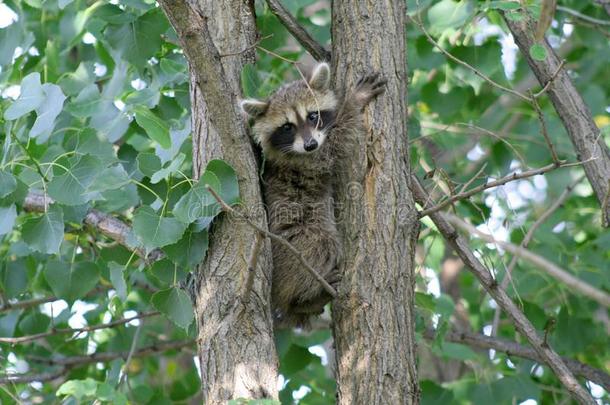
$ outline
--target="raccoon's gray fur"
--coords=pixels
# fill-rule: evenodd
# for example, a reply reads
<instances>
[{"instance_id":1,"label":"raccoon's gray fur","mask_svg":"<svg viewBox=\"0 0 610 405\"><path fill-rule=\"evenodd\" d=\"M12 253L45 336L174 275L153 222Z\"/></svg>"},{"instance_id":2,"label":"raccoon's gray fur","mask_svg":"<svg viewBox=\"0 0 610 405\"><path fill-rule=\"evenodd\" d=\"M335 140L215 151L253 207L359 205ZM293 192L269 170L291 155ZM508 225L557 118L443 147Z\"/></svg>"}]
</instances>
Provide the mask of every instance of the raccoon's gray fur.
<instances>
[{"instance_id":1,"label":"raccoon's gray fur","mask_svg":"<svg viewBox=\"0 0 610 405\"><path fill-rule=\"evenodd\" d=\"M240 105L253 121L252 131L256 141L261 145L265 159L263 174L264 195L269 217L269 230L289 241L313 268L332 285L336 287L341 278L338 267L341 256L341 245L335 222L333 202L333 186L337 176L337 162L348 157L346 153L354 142L365 142L365 129L361 111L372 99L383 92L385 81L380 79L378 74L366 75L359 80L354 88L343 93L340 101L330 86L330 68L325 62L316 66L308 82L302 80L285 84L265 101L251 99L243 100ZM310 316L321 313L331 297L316 280L284 246L272 242L273 263L272 302L276 326L307 326Z\"/></svg>"}]
</instances>

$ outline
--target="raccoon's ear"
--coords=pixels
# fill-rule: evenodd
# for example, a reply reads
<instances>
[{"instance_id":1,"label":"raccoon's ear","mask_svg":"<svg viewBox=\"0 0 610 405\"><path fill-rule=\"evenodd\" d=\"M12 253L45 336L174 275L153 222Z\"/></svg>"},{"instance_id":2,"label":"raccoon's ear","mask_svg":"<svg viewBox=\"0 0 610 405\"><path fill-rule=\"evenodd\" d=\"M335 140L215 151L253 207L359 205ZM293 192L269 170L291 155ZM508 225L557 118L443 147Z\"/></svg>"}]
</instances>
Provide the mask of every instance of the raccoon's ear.
<instances>
[{"instance_id":1,"label":"raccoon's ear","mask_svg":"<svg viewBox=\"0 0 610 405\"><path fill-rule=\"evenodd\" d=\"M240 102L240 106L245 113L252 118L255 118L265 113L269 105L268 102L261 101L256 99L245 99Z\"/></svg>"},{"instance_id":2,"label":"raccoon's ear","mask_svg":"<svg viewBox=\"0 0 610 405\"><path fill-rule=\"evenodd\" d=\"M309 79L308 83L311 88L315 90L325 90L329 88L330 82L330 66L326 63L320 63L315 67L310 79Z\"/></svg>"}]
</instances>

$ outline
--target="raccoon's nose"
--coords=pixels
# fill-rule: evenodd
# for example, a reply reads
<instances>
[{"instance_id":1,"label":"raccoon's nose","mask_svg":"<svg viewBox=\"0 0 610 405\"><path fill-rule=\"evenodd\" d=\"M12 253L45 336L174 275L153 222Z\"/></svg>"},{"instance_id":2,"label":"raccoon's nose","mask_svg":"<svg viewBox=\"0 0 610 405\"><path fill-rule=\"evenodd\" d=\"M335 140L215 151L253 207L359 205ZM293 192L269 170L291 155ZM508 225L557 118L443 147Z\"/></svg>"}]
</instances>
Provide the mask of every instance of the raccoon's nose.
<instances>
[{"instance_id":1,"label":"raccoon's nose","mask_svg":"<svg viewBox=\"0 0 610 405\"><path fill-rule=\"evenodd\" d=\"M311 138L304 143L304 149L309 152L314 150L318 147L318 143L315 139Z\"/></svg>"}]
</instances>

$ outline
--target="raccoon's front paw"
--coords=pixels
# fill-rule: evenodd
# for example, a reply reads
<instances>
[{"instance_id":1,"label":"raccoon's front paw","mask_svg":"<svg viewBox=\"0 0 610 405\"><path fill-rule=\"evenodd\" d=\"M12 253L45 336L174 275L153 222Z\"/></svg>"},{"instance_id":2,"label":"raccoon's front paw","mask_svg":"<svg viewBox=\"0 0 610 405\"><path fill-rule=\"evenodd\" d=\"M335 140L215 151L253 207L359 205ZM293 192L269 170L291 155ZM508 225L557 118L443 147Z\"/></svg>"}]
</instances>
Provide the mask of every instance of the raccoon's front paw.
<instances>
[{"instance_id":1,"label":"raccoon's front paw","mask_svg":"<svg viewBox=\"0 0 610 405\"><path fill-rule=\"evenodd\" d=\"M384 92L387 80L380 77L380 72L373 72L361 77L356 84L354 91L354 95L357 101L364 107L376 97Z\"/></svg>"}]
</instances>

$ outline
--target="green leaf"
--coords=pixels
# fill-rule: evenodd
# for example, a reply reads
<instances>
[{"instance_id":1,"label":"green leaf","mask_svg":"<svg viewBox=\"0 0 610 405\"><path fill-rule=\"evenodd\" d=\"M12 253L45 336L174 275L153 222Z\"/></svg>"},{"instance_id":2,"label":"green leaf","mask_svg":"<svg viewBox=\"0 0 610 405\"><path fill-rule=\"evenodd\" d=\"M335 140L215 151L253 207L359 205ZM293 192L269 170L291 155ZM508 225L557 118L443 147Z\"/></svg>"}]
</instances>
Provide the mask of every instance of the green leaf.
<instances>
[{"instance_id":1,"label":"green leaf","mask_svg":"<svg viewBox=\"0 0 610 405\"><path fill-rule=\"evenodd\" d=\"M98 382L90 378L83 380L71 380L66 382L60 386L56 393L57 397L70 395L74 397L78 400L95 395L98 386Z\"/></svg>"},{"instance_id":2,"label":"green leaf","mask_svg":"<svg viewBox=\"0 0 610 405\"><path fill-rule=\"evenodd\" d=\"M9 120L14 120L38 108L42 104L45 99L45 93L40 81L40 75L37 71L26 76L21 83L21 92L19 98L4 112L4 119Z\"/></svg>"},{"instance_id":3,"label":"green leaf","mask_svg":"<svg viewBox=\"0 0 610 405\"><path fill-rule=\"evenodd\" d=\"M101 160L102 162L107 164L116 162L117 158L116 153L111 143L104 139L99 138L94 128L83 128L79 133L66 144L66 149L73 149L78 154L84 155L88 154Z\"/></svg>"},{"instance_id":4,"label":"green leaf","mask_svg":"<svg viewBox=\"0 0 610 405\"><path fill-rule=\"evenodd\" d=\"M498 9L507 11L520 9L519 8L521 7L520 3L513 1L491 1L488 5L489 8L494 9Z\"/></svg>"},{"instance_id":5,"label":"green leaf","mask_svg":"<svg viewBox=\"0 0 610 405\"><path fill-rule=\"evenodd\" d=\"M313 354L309 352L307 348L297 345L292 344L280 363L280 372L284 375L291 375L303 369L310 363L315 360L319 361L319 358Z\"/></svg>"},{"instance_id":6,"label":"green leaf","mask_svg":"<svg viewBox=\"0 0 610 405\"><path fill-rule=\"evenodd\" d=\"M190 223L200 218L212 217L220 212L220 207L216 200L208 191L206 187L208 185L219 194L222 199L229 205L233 205L239 201L239 188L236 174L232 167L222 160L214 159L209 162L204 173L197 184L178 201L174 207L173 211L176 218L185 223Z\"/></svg>"},{"instance_id":7,"label":"green leaf","mask_svg":"<svg viewBox=\"0 0 610 405\"><path fill-rule=\"evenodd\" d=\"M168 177L179 170L186 157L184 153L180 153L166 168L163 168L155 173L153 175L150 179L152 184L155 184Z\"/></svg>"},{"instance_id":8,"label":"green leaf","mask_svg":"<svg viewBox=\"0 0 610 405\"><path fill-rule=\"evenodd\" d=\"M119 164L103 169L90 185L88 186L87 191L90 192L101 192L120 188L128 184L130 180L129 176L121 164Z\"/></svg>"},{"instance_id":9,"label":"green leaf","mask_svg":"<svg viewBox=\"0 0 610 405\"><path fill-rule=\"evenodd\" d=\"M207 164L206 170L214 174L220 182L221 187L217 189L213 187L215 191L219 193L222 198L229 206L239 202L239 187L236 173L232 167L222 160L214 159Z\"/></svg>"},{"instance_id":10,"label":"green leaf","mask_svg":"<svg viewBox=\"0 0 610 405\"><path fill-rule=\"evenodd\" d=\"M48 139L55 125L55 120L62 111L64 102L66 98L60 87L54 84L46 83L42 85L45 96L44 101L36 108L37 118L32 127L29 134L30 138L38 138L37 142L40 144Z\"/></svg>"},{"instance_id":11,"label":"green leaf","mask_svg":"<svg viewBox=\"0 0 610 405\"><path fill-rule=\"evenodd\" d=\"M85 62L81 62L75 71L65 74L59 79L58 83L64 92L66 94L71 96L77 94L81 91L88 85L94 82L95 78L91 64Z\"/></svg>"},{"instance_id":12,"label":"green leaf","mask_svg":"<svg viewBox=\"0 0 610 405\"><path fill-rule=\"evenodd\" d=\"M547 55L546 50L544 46L540 44L535 44L530 47L529 52L530 56L535 60L539 61L543 61L545 60Z\"/></svg>"},{"instance_id":13,"label":"green leaf","mask_svg":"<svg viewBox=\"0 0 610 405\"><path fill-rule=\"evenodd\" d=\"M474 6L472 1L466 0L457 1L451 0L442 0L428 9L428 18L430 25L430 32L433 34L440 34L447 29L452 28L457 28L463 26L474 13Z\"/></svg>"},{"instance_id":14,"label":"green leaf","mask_svg":"<svg viewBox=\"0 0 610 405\"><path fill-rule=\"evenodd\" d=\"M102 100L97 85L93 83L84 88L78 95L78 96L71 101L65 109L76 117L83 118L91 116L98 110Z\"/></svg>"},{"instance_id":15,"label":"green leaf","mask_svg":"<svg viewBox=\"0 0 610 405\"><path fill-rule=\"evenodd\" d=\"M102 168L102 164L100 160L95 157L88 155L71 159L72 164L68 167L68 171L64 171L61 175L54 177L52 181L48 184L48 194L56 201L66 205L80 205L89 201L96 196L88 191L88 188L99 174Z\"/></svg>"},{"instance_id":16,"label":"green leaf","mask_svg":"<svg viewBox=\"0 0 610 405\"><path fill-rule=\"evenodd\" d=\"M10 206L6 207L0 207L0 236L4 235L12 231L15 221L17 217L17 213L15 204L11 204Z\"/></svg>"},{"instance_id":17,"label":"green leaf","mask_svg":"<svg viewBox=\"0 0 610 405\"><path fill-rule=\"evenodd\" d=\"M18 46L21 46L24 39L24 34L21 25L17 23L13 23L7 27L0 29L0 65L5 65L10 64L14 56L15 50ZM30 37L33 33L29 33Z\"/></svg>"},{"instance_id":18,"label":"green leaf","mask_svg":"<svg viewBox=\"0 0 610 405\"><path fill-rule=\"evenodd\" d=\"M3 270L0 274L2 276L0 280L7 298L13 298L18 296L26 290L28 281L27 274L27 269L25 260L21 258L14 260L7 260Z\"/></svg>"},{"instance_id":19,"label":"green leaf","mask_svg":"<svg viewBox=\"0 0 610 405\"><path fill-rule=\"evenodd\" d=\"M97 265L92 262L82 262L70 263L53 260L48 262L44 270L44 275L47 282L56 296L70 302L72 302L79 298L83 298L86 294L95 287L99 279L100 271Z\"/></svg>"},{"instance_id":20,"label":"green leaf","mask_svg":"<svg viewBox=\"0 0 610 405\"><path fill-rule=\"evenodd\" d=\"M435 301L433 296L429 294L427 294L420 292L415 292L415 303L417 307L422 308L429 309L427 310L434 311L435 309Z\"/></svg>"},{"instance_id":21,"label":"green leaf","mask_svg":"<svg viewBox=\"0 0 610 405\"><path fill-rule=\"evenodd\" d=\"M17 187L17 182L15 178L12 174L2 170L0 170L0 199L12 193Z\"/></svg>"},{"instance_id":22,"label":"green leaf","mask_svg":"<svg viewBox=\"0 0 610 405\"><path fill-rule=\"evenodd\" d=\"M167 149L171 147L171 142L169 134L169 127L166 122L144 107L139 106L135 108L135 118L138 125L143 128L149 137L160 144L163 148Z\"/></svg>"},{"instance_id":23,"label":"green leaf","mask_svg":"<svg viewBox=\"0 0 610 405\"><path fill-rule=\"evenodd\" d=\"M50 323L50 318L44 314L38 313L31 313L22 319L19 323L19 327L20 331L24 334L36 334L46 332L48 327Z\"/></svg>"},{"instance_id":24,"label":"green leaf","mask_svg":"<svg viewBox=\"0 0 610 405\"><path fill-rule=\"evenodd\" d=\"M175 243L180 239L186 229L186 225L175 218L165 217L160 216L151 207L142 207L135 213L133 221L133 229L135 233L147 248L150 249L161 247Z\"/></svg>"},{"instance_id":25,"label":"green leaf","mask_svg":"<svg viewBox=\"0 0 610 405\"><path fill-rule=\"evenodd\" d=\"M208 245L208 233L206 229L200 232L193 232L189 230L184 235L177 243L167 246L163 249L172 261L179 266L183 267L192 268L203 261L207 251Z\"/></svg>"},{"instance_id":26,"label":"green leaf","mask_svg":"<svg viewBox=\"0 0 610 405\"><path fill-rule=\"evenodd\" d=\"M114 287L117 294L122 301L125 302L127 298L127 286L125 281L124 274L125 267L115 262L108 263L109 274L110 280Z\"/></svg>"},{"instance_id":27,"label":"green leaf","mask_svg":"<svg viewBox=\"0 0 610 405\"><path fill-rule=\"evenodd\" d=\"M151 298L151 302L156 309L161 312L171 321L179 327L186 330L192 322L194 318L193 308L190 298L183 290L174 287L169 289L160 291L154 294Z\"/></svg>"},{"instance_id":28,"label":"green leaf","mask_svg":"<svg viewBox=\"0 0 610 405\"><path fill-rule=\"evenodd\" d=\"M186 224L191 223L200 218L213 217L220 212L220 207L215 198L207 190L206 185L211 186L215 191L221 188L219 179L216 175L206 170L197 184L180 199L173 208L173 212L177 219Z\"/></svg>"},{"instance_id":29,"label":"green leaf","mask_svg":"<svg viewBox=\"0 0 610 405\"><path fill-rule=\"evenodd\" d=\"M59 253L59 248L63 239L64 225L63 216L63 212L60 207L54 204L50 206L47 212L37 217L28 219L22 226L22 238L28 245L32 249L39 252L49 254L55 254Z\"/></svg>"},{"instance_id":30,"label":"green leaf","mask_svg":"<svg viewBox=\"0 0 610 405\"><path fill-rule=\"evenodd\" d=\"M125 405L128 403L127 399L124 394L116 390L109 384L105 383L101 383L98 387L96 393L96 399L102 401L110 403L114 405Z\"/></svg>"},{"instance_id":31,"label":"green leaf","mask_svg":"<svg viewBox=\"0 0 610 405\"><path fill-rule=\"evenodd\" d=\"M143 175L150 178L158 171L162 168L161 162L159 158L153 153L144 152L137 155L137 159L136 157L138 168Z\"/></svg>"},{"instance_id":32,"label":"green leaf","mask_svg":"<svg viewBox=\"0 0 610 405\"><path fill-rule=\"evenodd\" d=\"M169 27L167 20L161 9L155 8L138 18L135 22L114 27L109 27L106 31L106 35L111 46L118 52L121 57L136 66L144 66L148 60L159 50L163 41L161 36L166 32Z\"/></svg>"}]
</instances>

